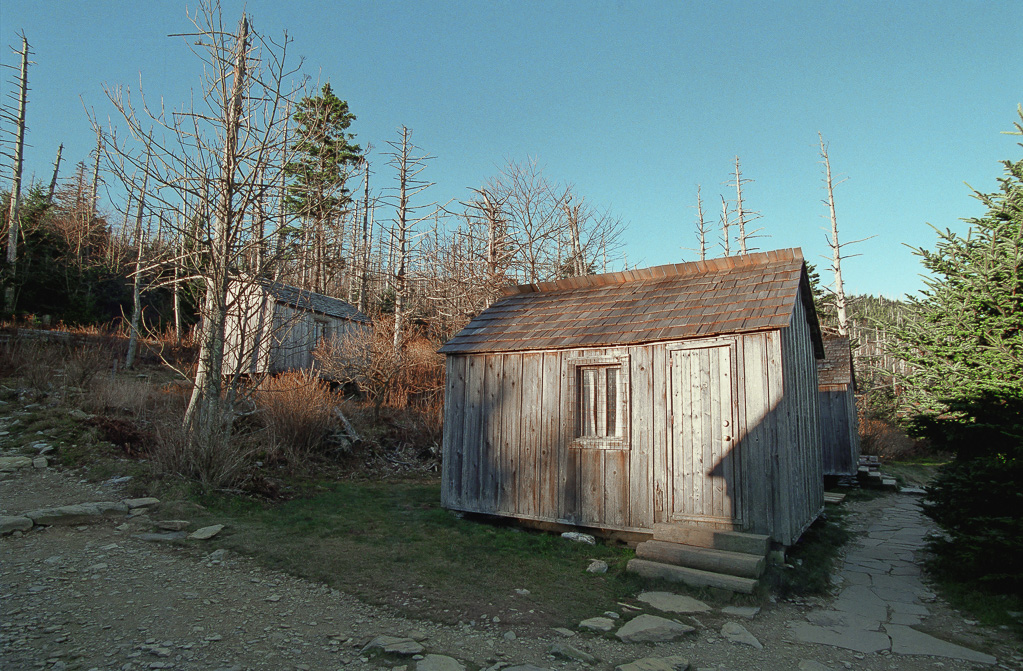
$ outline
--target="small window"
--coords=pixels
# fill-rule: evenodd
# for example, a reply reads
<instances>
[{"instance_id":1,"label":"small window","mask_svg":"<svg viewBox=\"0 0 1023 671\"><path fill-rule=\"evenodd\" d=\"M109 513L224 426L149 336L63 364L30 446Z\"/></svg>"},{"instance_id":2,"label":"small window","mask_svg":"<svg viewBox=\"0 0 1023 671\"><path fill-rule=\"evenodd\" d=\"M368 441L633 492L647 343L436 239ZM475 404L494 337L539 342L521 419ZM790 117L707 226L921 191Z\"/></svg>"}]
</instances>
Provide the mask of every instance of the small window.
<instances>
[{"instance_id":1,"label":"small window","mask_svg":"<svg viewBox=\"0 0 1023 671\"><path fill-rule=\"evenodd\" d=\"M572 433L571 447L628 449L628 399L628 356L596 356L567 359L569 388L566 397L569 426Z\"/></svg>"},{"instance_id":2,"label":"small window","mask_svg":"<svg viewBox=\"0 0 1023 671\"><path fill-rule=\"evenodd\" d=\"M322 341L331 337L330 326L328 322L319 320L314 320L314 347L319 347Z\"/></svg>"},{"instance_id":3,"label":"small window","mask_svg":"<svg viewBox=\"0 0 1023 671\"><path fill-rule=\"evenodd\" d=\"M577 411L576 438L613 438L618 436L618 421L619 407L618 388L619 366L578 366L576 370L577 380Z\"/></svg>"}]
</instances>

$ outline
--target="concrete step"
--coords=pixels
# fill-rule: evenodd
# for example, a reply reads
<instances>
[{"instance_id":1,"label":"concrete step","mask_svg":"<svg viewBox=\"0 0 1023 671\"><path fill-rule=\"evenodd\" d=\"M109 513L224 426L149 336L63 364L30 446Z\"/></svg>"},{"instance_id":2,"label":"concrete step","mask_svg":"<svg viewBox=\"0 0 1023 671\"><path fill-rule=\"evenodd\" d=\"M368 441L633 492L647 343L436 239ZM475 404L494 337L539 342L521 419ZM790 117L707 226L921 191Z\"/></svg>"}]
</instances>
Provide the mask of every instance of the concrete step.
<instances>
[{"instance_id":1,"label":"concrete step","mask_svg":"<svg viewBox=\"0 0 1023 671\"><path fill-rule=\"evenodd\" d=\"M661 579L676 582L680 582L694 587L708 586L745 594L751 594L756 588L758 581L753 579L716 573L636 558L629 561L627 567L628 571L649 579Z\"/></svg>"},{"instance_id":2,"label":"concrete step","mask_svg":"<svg viewBox=\"0 0 1023 671\"><path fill-rule=\"evenodd\" d=\"M725 551L655 540L639 543L636 548L636 557L657 562L735 576L750 578L757 578L763 573L766 563L766 556Z\"/></svg>"},{"instance_id":3,"label":"concrete step","mask_svg":"<svg viewBox=\"0 0 1023 671\"><path fill-rule=\"evenodd\" d=\"M655 523L654 528L654 540L676 543L693 546L761 556L766 556L770 545L770 540L768 536L666 523Z\"/></svg>"}]
</instances>

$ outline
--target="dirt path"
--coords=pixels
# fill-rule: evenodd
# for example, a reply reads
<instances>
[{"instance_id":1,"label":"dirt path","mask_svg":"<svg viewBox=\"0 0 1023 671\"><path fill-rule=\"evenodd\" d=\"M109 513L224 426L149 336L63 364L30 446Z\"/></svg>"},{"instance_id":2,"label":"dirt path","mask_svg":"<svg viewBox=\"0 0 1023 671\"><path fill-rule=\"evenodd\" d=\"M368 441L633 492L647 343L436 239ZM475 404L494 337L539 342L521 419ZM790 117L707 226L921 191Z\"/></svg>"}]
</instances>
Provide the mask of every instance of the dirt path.
<instances>
[{"instance_id":1,"label":"dirt path","mask_svg":"<svg viewBox=\"0 0 1023 671\"><path fill-rule=\"evenodd\" d=\"M884 652L866 654L827 645L798 642L790 623L804 621L807 613L830 606L831 598L769 603L754 620L730 618L717 611L676 618L698 629L681 640L669 643L622 643L610 635L582 633L567 638L554 631L512 628L493 622L453 627L404 617L400 612L369 606L335 590L259 567L247 558L139 540L134 534L151 529L151 521L142 516L69 527L44 527L0 540L0 667L6 671L25 669L265 669L416 668L416 658L363 653L361 648L376 635L406 636L421 642L425 653L453 656L470 669L527 664L542 668L611 668L643 657L681 655L696 669L767 670L859 669L958 670L992 667L955 659ZM13 514L37 507L116 498L116 492L49 470L27 470L0 481L0 514ZM938 600L926 604L929 615L918 628L996 656L1003 668L1023 668L1018 644L1005 633L969 624ZM887 497L851 505L854 531L865 533L895 500ZM762 649L727 641L719 632L729 620L743 625L764 645ZM554 643L567 643L598 658L592 665L549 655Z\"/></svg>"}]
</instances>

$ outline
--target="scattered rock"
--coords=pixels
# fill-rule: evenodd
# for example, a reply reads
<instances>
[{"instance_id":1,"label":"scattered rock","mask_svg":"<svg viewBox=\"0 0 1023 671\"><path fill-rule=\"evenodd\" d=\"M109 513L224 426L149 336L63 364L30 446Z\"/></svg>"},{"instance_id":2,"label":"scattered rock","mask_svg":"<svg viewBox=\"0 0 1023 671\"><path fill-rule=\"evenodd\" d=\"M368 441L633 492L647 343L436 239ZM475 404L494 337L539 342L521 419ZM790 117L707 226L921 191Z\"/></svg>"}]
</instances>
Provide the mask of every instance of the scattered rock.
<instances>
[{"instance_id":1,"label":"scattered rock","mask_svg":"<svg viewBox=\"0 0 1023 671\"><path fill-rule=\"evenodd\" d=\"M605 561L598 559L592 559L589 565L586 570L587 572L597 574L603 574L607 572L609 567Z\"/></svg>"},{"instance_id":2,"label":"scattered rock","mask_svg":"<svg viewBox=\"0 0 1023 671\"><path fill-rule=\"evenodd\" d=\"M33 458L32 459L32 466L37 469L44 469L48 467L49 463L47 457L43 456L38 456Z\"/></svg>"},{"instance_id":3,"label":"scattered rock","mask_svg":"<svg viewBox=\"0 0 1023 671\"><path fill-rule=\"evenodd\" d=\"M703 602L688 596L680 595L667 592L645 592L638 595L639 600L659 610L667 612L686 613L706 612L711 610L710 606Z\"/></svg>"},{"instance_id":4,"label":"scattered rock","mask_svg":"<svg viewBox=\"0 0 1023 671\"><path fill-rule=\"evenodd\" d=\"M576 632L566 628L560 627L556 627L552 630L561 636L568 638L576 636Z\"/></svg>"},{"instance_id":5,"label":"scattered rock","mask_svg":"<svg viewBox=\"0 0 1023 671\"><path fill-rule=\"evenodd\" d=\"M757 649L763 649L763 644L755 637L743 626L733 622L726 622L721 629L721 635L726 639L733 643L738 643L752 646Z\"/></svg>"},{"instance_id":6,"label":"scattered rock","mask_svg":"<svg viewBox=\"0 0 1023 671\"><path fill-rule=\"evenodd\" d=\"M125 514L128 510L128 506L121 502L104 501L63 506L52 508L41 509L25 512L24 516L32 519L35 524L42 525L62 525L79 524L83 522L95 521L102 516L113 514Z\"/></svg>"},{"instance_id":7,"label":"scattered rock","mask_svg":"<svg viewBox=\"0 0 1023 671\"><path fill-rule=\"evenodd\" d=\"M207 540L214 537L224 529L226 525L218 524L201 528L188 535L188 538L194 540Z\"/></svg>"},{"instance_id":8,"label":"scattered rock","mask_svg":"<svg viewBox=\"0 0 1023 671\"><path fill-rule=\"evenodd\" d=\"M141 498L125 499L124 502L130 509L150 507L157 505L160 503L159 499L152 497L143 497Z\"/></svg>"},{"instance_id":9,"label":"scattered rock","mask_svg":"<svg viewBox=\"0 0 1023 671\"><path fill-rule=\"evenodd\" d=\"M539 667L529 664L521 664L523 665L518 665L502 667L501 671L551 671L544 667Z\"/></svg>"},{"instance_id":10,"label":"scattered rock","mask_svg":"<svg viewBox=\"0 0 1023 671\"><path fill-rule=\"evenodd\" d=\"M647 614L642 614L626 623L615 635L624 642L663 642L676 640L687 633L695 631L694 627L686 625L664 618Z\"/></svg>"},{"instance_id":11,"label":"scattered rock","mask_svg":"<svg viewBox=\"0 0 1023 671\"><path fill-rule=\"evenodd\" d=\"M187 520L160 520L155 523L159 529L170 531L183 531L192 523Z\"/></svg>"},{"instance_id":12,"label":"scattered rock","mask_svg":"<svg viewBox=\"0 0 1023 671\"><path fill-rule=\"evenodd\" d=\"M425 649L423 645L410 638L382 635L374 638L362 648L362 652L366 652L372 650L381 650L382 652L410 656L422 653Z\"/></svg>"},{"instance_id":13,"label":"scattered rock","mask_svg":"<svg viewBox=\"0 0 1023 671\"><path fill-rule=\"evenodd\" d=\"M549 654L561 658L588 664L592 664L597 662L597 658L590 654L573 646L563 642L555 642L549 650Z\"/></svg>"},{"instance_id":14,"label":"scattered rock","mask_svg":"<svg viewBox=\"0 0 1023 671\"><path fill-rule=\"evenodd\" d=\"M560 537L575 542L585 543L591 545L595 545L596 543L595 537L591 535L579 532L563 532Z\"/></svg>"},{"instance_id":15,"label":"scattered rock","mask_svg":"<svg viewBox=\"0 0 1023 671\"><path fill-rule=\"evenodd\" d=\"M578 624L580 628L601 632L608 632L615 628L615 624L612 619L605 617L593 617L582 621Z\"/></svg>"},{"instance_id":16,"label":"scattered rock","mask_svg":"<svg viewBox=\"0 0 1023 671\"><path fill-rule=\"evenodd\" d=\"M416 663L416 671L465 671L465 667L460 662L453 658L448 656L435 654L428 654Z\"/></svg>"},{"instance_id":17,"label":"scattered rock","mask_svg":"<svg viewBox=\"0 0 1023 671\"><path fill-rule=\"evenodd\" d=\"M668 657L651 657L639 659L632 662L615 667L615 671L687 671L690 666L689 661L683 657L679 656L670 656Z\"/></svg>"},{"instance_id":18,"label":"scattered rock","mask_svg":"<svg viewBox=\"0 0 1023 671\"><path fill-rule=\"evenodd\" d=\"M31 518L20 516L0 516L0 535L5 535L17 531L26 531L32 528L34 523Z\"/></svg>"},{"instance_id":19,"label":"scattered rock","mask_svg":"<svg viewBox=\"0 0 1023 671\"><path fill-rule=\"evenodd\" d=\"M521 596L528 596L530 595L530 591L528 589L518 588L514 590L516 594L517 594Z\"/></svg>"},{"instance_id":20,"label":"scattered rock","mask_svg":"<svg viewBox=\"0 0 1023 671\"><path fill-rule=\"evenodd\" d=\"M509 630L503 634L503 638L508 641L513 641L517 639L517 636L514 631Z\"/></svg>"},{"instance_id":21,"label":"scattered rock","mask_svg":"<svg viewBox=\"0 0 1023 671\"><path fill-rule=\"evenodd\" d=\"M817 661L804 659L799 662L798 667L798 671L831 671L829 667Z\"/></svg>"},{"instance_id":22,"label":"scattered rock","mask_svg":"<svg viewBox=\"0 0 1023 671\"><path fill-rule=\"evenodd\" d=\"M187 535L183 532L162 532L160 533L145 533L135 534L134 537L148 542L167 542L183 540Z\"/></svg>"}]
</instances>

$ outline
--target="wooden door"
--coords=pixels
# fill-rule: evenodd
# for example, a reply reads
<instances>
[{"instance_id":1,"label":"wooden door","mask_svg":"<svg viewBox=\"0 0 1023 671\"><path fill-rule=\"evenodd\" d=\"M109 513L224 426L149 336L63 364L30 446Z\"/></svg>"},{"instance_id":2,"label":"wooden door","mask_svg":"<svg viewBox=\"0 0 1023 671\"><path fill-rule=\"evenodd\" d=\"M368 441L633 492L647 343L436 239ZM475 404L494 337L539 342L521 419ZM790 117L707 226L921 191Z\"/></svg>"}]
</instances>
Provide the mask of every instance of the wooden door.
<instances>
[{"instance_id":1,"label":"wooden door","mask_svg":"<svg viewBox=\"0 0 1023 671\"><path fill-rule=\"evenodd\" d=\"M671 444L672 488L671 517L673 521L698 524L722 528L738 528L740 506L737 474L736 435L733 384L733 343L717 346L671 350L668 378L671 386Z\"/></svg>"}]
</instances>

